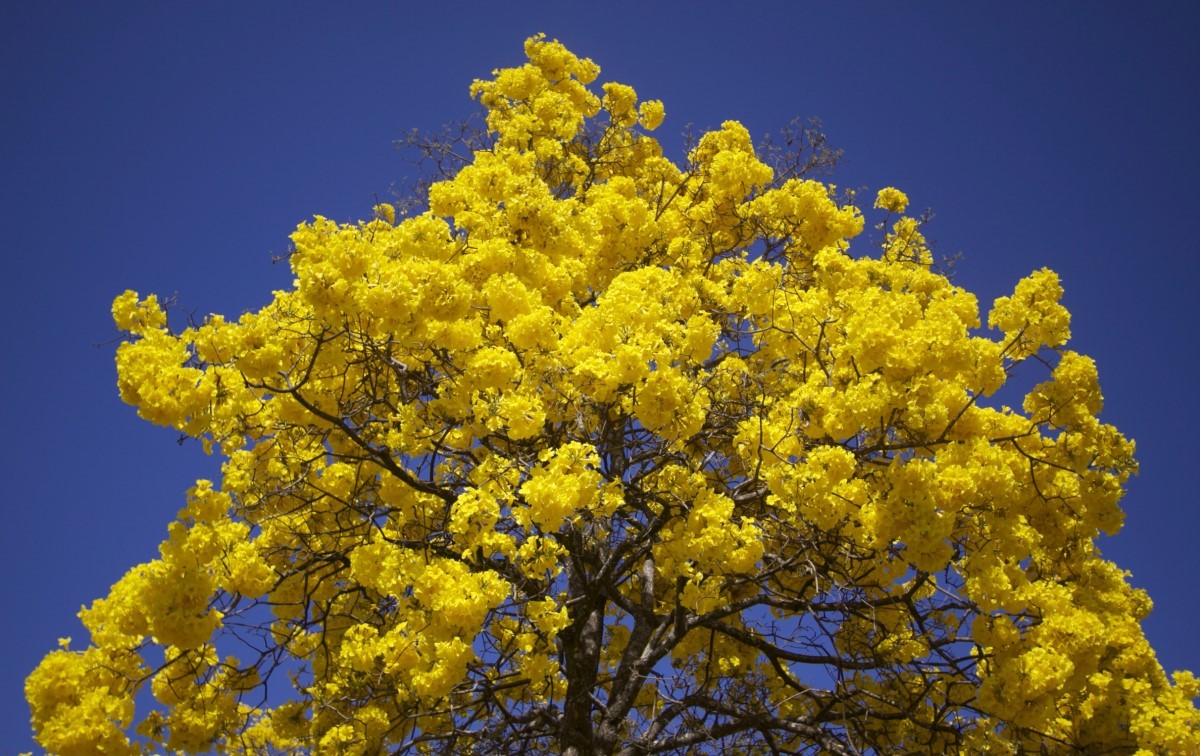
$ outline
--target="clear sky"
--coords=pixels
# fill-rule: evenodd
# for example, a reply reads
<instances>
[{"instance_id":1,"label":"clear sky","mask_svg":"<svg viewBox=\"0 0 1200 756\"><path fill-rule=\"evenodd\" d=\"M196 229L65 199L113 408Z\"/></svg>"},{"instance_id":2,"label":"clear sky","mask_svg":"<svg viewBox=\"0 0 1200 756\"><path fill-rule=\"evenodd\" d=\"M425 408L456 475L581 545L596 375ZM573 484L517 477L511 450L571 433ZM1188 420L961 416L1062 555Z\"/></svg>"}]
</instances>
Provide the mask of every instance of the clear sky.
<instances>
[{"instance_id":1,"label":"clear sky","mask_svg":"<svg viewBox=\"0 0 1200 756\"><path fill-rule=\"evenodd\" d=\"M216 472L199 447L140 420L116 395L111 299L126 288L177 296L182 311L237 316L291 283L285 266L273 263L297 223L316 214L347 221L365 217L411 170L392 146L410 128L430 129L473 112L467 86L496 67L520 64L524 38L540 30L600 64L603 79L625 82L666 104L667 120L657 134L678 157L681 129L739 119L756 135L776 130L796 116L819 116L845 158L834 182L871 191L893 184L938 216L928 231L943 255L962 253L955 277L987 306L1035 268L1059 271L1074 318L1072 346L1097 359L1106 400L1103 417L1137 440L1142 472L1129 488L1125 531L1101 545L1156 601L1146 629L1166 669L1200 668L1195 635L1200 609L1194 576L1200 515L1196 494L1197 340L1200 136L1200 6L1194 3L610 2L558 2L512 3L4 3L0 11L0 248L5 285L1 373L5 520L0 528L5 620L0 631L0 755L31 748L22 680L60 635L87 642L75 613L137 563L151 559L193 480Z\"/></svg>"}]
</instances>

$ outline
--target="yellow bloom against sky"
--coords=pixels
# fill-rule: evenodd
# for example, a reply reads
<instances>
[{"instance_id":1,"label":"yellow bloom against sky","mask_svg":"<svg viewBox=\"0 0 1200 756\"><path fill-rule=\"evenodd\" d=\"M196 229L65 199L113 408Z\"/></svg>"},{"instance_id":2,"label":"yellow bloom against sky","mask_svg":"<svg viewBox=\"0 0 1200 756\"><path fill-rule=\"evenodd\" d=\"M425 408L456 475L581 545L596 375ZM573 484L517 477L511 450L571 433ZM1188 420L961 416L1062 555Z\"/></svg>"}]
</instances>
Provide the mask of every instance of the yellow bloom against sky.
<instances>
[{"instance_id":1,"label":"yellow bloom against sky","mask_svg":"<svg viewBox=\"0 0 1200 756\"><path fill-rule=\"evenodd\" d=\"M60 753L121 752L130 738L159 748L360 752L399 747L473 721L480 749L623 743L684 736L663 703L689 695L720 726L766 714L799 725L776 734L795 743L950 750L1126 743L1154 752L1193 749L1195 680L1170 670L1198 666L1186 632L1193 610L1177 583L1193 515L1181 443L1193 421L1182 382L1191 371L1184 282L1195 279L1180 210L1195 191L1172 180L1196 160L1181 138L1196 117L1170 84L1197 67L1184 19L1030 9L1040 22L996 36L1007 20L825 9L803 22L848 33L805 37L790 9L748 31L701 3L685 18L652 8L636 25L524 7L501 19L466 19L454 35L414 35L420 20L389 9L377 20L247 13L239 22L171 9L54 21L46 11L12 11L12 131L10 248L22 250L12 297L14 354L36 369L11 372L14 477L5 552L13 575L38 575L9 634L2 740L29 749L28 711L44 746ZM469 112L468 90L492 139L460 150L428 192L428 213L400 204L389 183L410 170L387 151L406 126L431 127ZM807 165L802 140L763 145L759 134L812 112L847 156L831 175ZM719 28L733 57L693 54ZM112 337L98 317L110 304L121 343L83 349ZM281 38L305 54L266 55ZM733 728L721 748L754 741Z\"/></svg>"},{"instance_id":2,"label":"yellow bloom against sky","mask_svg":"<svg viewBox=\"0 0 1200 756\"><path fill-rule=\"evenodd\" d=\"M1095 415L1102 408L1095 362L1066 348L1070 322L1058 276L1045 267L1022 279L981 318L977 300L938 270L919 219L903 216L908 196L890 186L874 202L889 215L872 252L863 211L806 173L804 151L768 166L740 121L702 134L679 165L647 133L661 121L661 104L640 108L632 86L609 83L590 91L599 67L540 34L525 41L526 64L473 83L492 138L457 175L432 185L428 212L404 220L377 204L370 220L345 224L318 217L292 234L292 285L259 311L171 330L158 298L127 291L114 301L120 394L145 419L195 438L223 460L221 485L198 481L154 559L133 568L80 615L91 643L50 652L25 682L38 742L52 752L137 752L131 733L170 750L297 748L367 753L430 741L491 750L534 741L549 749L684 748L696 731L669 708L682 697L713 721L709 745L731 747L742 729L805 748L957 750L1001 740L1017 747L1116 745L1175 752L1200 747L1191 674L1167 678L1140 629L1150 603L1094 545L1120 528L1122 488L1136 468L1132 443ZM991 399L1026 361L1050 367L1016 411ZM611 218L636 219L638 244L625 242ZM292 671L291 690L267 695L266 680ZM158 705L139 713L133 702L148 682ZM518 324L529 317L541 324L535 341Z\"/></svg>"}]
</instances>

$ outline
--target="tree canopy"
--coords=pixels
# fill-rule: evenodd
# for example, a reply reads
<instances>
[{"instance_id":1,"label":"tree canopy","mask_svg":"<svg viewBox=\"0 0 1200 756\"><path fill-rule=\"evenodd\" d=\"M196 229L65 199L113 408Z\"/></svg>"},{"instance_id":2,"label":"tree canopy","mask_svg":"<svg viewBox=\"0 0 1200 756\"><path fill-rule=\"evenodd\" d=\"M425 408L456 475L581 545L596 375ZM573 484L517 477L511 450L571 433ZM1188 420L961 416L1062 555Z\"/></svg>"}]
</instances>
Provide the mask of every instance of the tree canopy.
<instances>
[{"instance_id":1,"label":"tree canopy","mask_svg":"<svg viewBox=\"0 0 1200 756\"><path fill-rule=\"evenodd\" d=\"M174 331L157 297L127 292L114 301L120 394L148 421L178 429L224 459L220 483L197 481L154 561L135 567L80 615L91 643L50 652L25 683L38 742L54 753L181 751L368 753L575 753L1191 752L1200 747L1193 675L1165 676L1139 625L1152 604L1095 546L1097 535L1120 529L1123 485L1136 468L1133 444L1098 418L1102 401L1094 361L1067 348L1070 320L1055 273L1035 270L981 320L978 300L941 273L904 193L888 186L865 208L815 178L819 153L756 149L745 127L732 120L692 141L682 162L670 160L650 133L664 120L664 106L617 82L594 87L600 68L539 35L526 41L527 63L471 85L490 135L428 187L425 206L398 216L390 204L354 225L318 217L293 233L293 286L235 321L216 315ZM1002 405L996 392L1021 393L1014 370L1028 385L1019 409ZM879 218L875 242L860 239L868 216Z\"/></svg>"}]
</instances>

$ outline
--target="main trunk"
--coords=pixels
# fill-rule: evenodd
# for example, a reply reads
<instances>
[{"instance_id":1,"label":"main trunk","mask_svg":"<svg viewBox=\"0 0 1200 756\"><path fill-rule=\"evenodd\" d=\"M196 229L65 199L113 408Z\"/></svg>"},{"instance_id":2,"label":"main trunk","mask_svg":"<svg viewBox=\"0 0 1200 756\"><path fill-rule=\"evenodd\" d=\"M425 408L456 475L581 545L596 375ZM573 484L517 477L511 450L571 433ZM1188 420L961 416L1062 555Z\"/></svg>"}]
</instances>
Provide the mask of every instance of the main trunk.
<instances>
[{"instance_id":1,"label":"main trunk","mask_svg":"<svg viewBox=\"0 0 1200 756\"><path fill-rule=\"evenodd\" d=\"M559 736L561 751L570 756L596 756L610 752L614 744L598 744L593 724L594 692L596 688L602 643L605 602L601 596L589 595L586 577L571 564L567 569L570 595L580 601L572 611L573 621L559 636L565 662L564 676L568 682Z\"/></svg>"}]
</instances>

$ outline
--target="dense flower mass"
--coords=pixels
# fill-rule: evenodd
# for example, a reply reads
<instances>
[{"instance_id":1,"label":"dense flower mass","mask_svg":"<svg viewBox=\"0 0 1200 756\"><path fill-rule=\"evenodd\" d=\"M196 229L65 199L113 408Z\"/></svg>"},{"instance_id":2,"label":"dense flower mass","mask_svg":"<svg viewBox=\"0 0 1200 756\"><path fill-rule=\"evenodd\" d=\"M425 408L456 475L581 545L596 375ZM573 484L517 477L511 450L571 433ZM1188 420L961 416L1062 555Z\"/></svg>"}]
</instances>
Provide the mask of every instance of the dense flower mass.
<instances>
[{"instance_id":1,"label":"dense flower mass","mask_svg":"<svg viewBox=\"0 0 1200 756\"><path fill-rule=\"evenodd\" d=\"M598 66L539 36L526 41L527 63L472 85L492 137L452 177L430 187L427 211L399 218L391 205L375 207L370 220L345 226L318 216L292 235L294 284L261 310L172 332L157 299L125 292L112 308L126 339L117 352L121 396L145 418L197 438L224 458L221 483L197 482L154 561L136 567L80 615L91 643L51 651L25 682L38 742L60 754L162 752L695 752L1048 752L1193 753L1200 745L1192 675L1165 676L1139 627L1151 602L1096 550L1095 537L1119 530L1123 484L1135 468L1132 443L1097 418L1102 403L1094 362L1067 349L1070 322L1055 273L1036 270L991 308L984 331L977 299L940 274L904 193L888 186L874 203L887 224L876 244L859 242L865 214L818 180L763 162L745 128L733 120L700 137L678 163L650 135L666 111L621 83L594 87ZM1050 366L1016 409L990 400L1015 371L1032 374Z\"/></svg>"}]
</instances>

